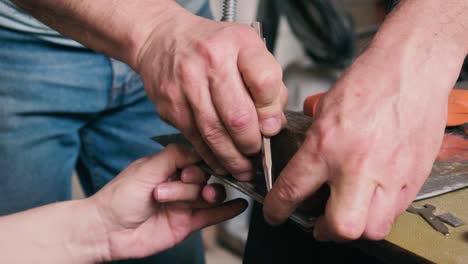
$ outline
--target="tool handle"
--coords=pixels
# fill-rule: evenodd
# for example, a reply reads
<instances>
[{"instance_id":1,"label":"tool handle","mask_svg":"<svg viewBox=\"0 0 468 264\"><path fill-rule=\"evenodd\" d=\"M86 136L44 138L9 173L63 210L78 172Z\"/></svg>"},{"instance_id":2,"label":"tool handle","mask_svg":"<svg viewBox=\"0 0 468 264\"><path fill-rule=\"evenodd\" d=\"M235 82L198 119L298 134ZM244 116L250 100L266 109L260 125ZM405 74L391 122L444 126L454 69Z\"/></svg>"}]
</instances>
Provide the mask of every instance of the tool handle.
<instances>
[{"instance_id":1,"label":"tool handle","mask_svg":"<svg viewBox=\"0 0 468 264\"><path fill-rule=\"evenodd\" d=\"M447 122L446 126L459 126L468 123L468 90L458 89L454 89L449 93L448 104L448 115ZM309 96L305 99L303 107L304 114L312 117L316 114L317 108L319 104L321 99L326 93L320 93L313 95Z\"/></svg>"},{"instance_id":2,"label":"tool handle","mask_svg":"<svg viewBox=\"0 0 468 264\"><path fill-rule=\"evenodd\" d=\"M459 126L468 123L468 90L460 89L453 89L449 95L448 104L448 111L447 126Z\"/></svg>"},{"instance_id":3,"label":"tool handle","mask_svg":"<svg viewBox=\"0 0 468 264\"><path fill-rule=\"evenodd\" d=\"M312 95L307 97L304 102L303 109L304 114L308 116L313 117L316 113L316 109L321 99L325 94L326 93L320 93L318 94Z\"/></svg>"}]
</instances>

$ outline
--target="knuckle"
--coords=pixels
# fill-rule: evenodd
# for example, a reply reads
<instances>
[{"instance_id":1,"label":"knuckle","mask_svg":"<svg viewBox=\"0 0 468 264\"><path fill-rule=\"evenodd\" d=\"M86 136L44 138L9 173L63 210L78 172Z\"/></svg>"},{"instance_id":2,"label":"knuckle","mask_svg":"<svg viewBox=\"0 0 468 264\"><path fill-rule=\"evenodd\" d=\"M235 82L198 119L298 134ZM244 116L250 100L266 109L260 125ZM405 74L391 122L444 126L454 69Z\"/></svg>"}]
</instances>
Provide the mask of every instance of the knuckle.
<instances>
[{"instance_id":1,"label":"knuckle","mask_svg":"<svg viewBox=\"0 0 468 264\"><path fill-rule=\"evenodd\" d=\"M256 31L253 27L245 25L233 25L235 26L226 27L224 31L228 36L233 36L237 39L244 42L252 42L252 40L256 40L259 39L258 35ZM263 46L263 43L259 41L259 44L260 42Z\"/></svg>"},{"instance_id":2,"label":"knuckle","mask_svg":"<svg viewBox=\"0 0 468 264\"><path fill-rule=\"evenodd\" d=\"M251 126L252 122L254 122L254 117L251 112L244 110L241 110L227 114L227 126L232 129L234 133L241 133L245 131Z\"/></svg>"},{"instance_id":3,"label":"knuckle","mask_svg":"<svg viewBox=\"0 0 468 264\"><path fill-rule=\"evenodd\" d=\"M216 69L220 68L223 64L225 51L222 47L223 42L216 38L212 38L214 39L202 40L195 43L195 50L200 57L212 68Z\"/></svg>"},{"instance_id":4,"label":"knuckle","mask_svg":"<svg viewBox=\"0 0 468 264\"><path fill-rule=\"evenodd\" d=\"M158 89L154 89L154 90L156 93L156 97L157 99L166 100L170 101L173 97L172 98L173 92L170 91L174 91L176 89L176 85L172 82L168 81L164 82L162 82L158 87Z\"/></svg>"},{"instance_id":5,"label":"knuckle","mask_svg":"<svg viewBox=\"0 0 468 264\"><path fill-rule=\"evenodd\" d=\"M334 132L329 128L334 128L326 123L328 122L323 122L319 120L313 124L312 129L309 129L306 134L306 138L313 138L317 139L313 141L314 146L313 146L317 153L325 154L326 155L334 152L334 147L336 144L336 137L333 136Z\"/></svg>"},{"instance_id":6,"label":"knuckle","mask_svg":"<svg viewBox=\"0 0 468 264\"><path fill-rule=\"evenodd\" d=\"M278 197L281 201L286 203L289 204L295 204L299 203L302 199L302 196L299 191L298 186L291 181L281 177L277 180L279 181L277 192Z\"/></svg>"},{"instance_id":7,"label":"knuckle","mask_svg":"<svg viewBox=\"0 0 468 264\"><path fill-rule=\"evenodd\" d=\"M202 137L209 147L211 149L216 153L219 160L223 165L227 169L233 174L245 172L251 170L250 162L246 159L239 153L236 152L235 148L231 150L231 143L229 143L229 139L223 125L217 121L213 121L211 122L206 122L205 126L201 129Z\"/></svg>"},{"instance_id":8,"label":"knuckle","mask_svg":"<svg viewBox=\"0 0 468 264\"><path fill-rule=\"evenodd\" d=\"M315 120L311 129L308 131L307 136L317 138L317 148L320 152L325 153L331 156L339 152L342 153L352 153L355 160L362 158L370 157L374 151L375 146L377 145L378 141L375 135L369 135L358 129L349 129L348 121L338 114L332 114ZM343 147L338 150L339 143L343 143L343 133L346 133L346 144L341 146Z\"/></svg>"},{"instance_id":9,"label":"knuckle","mask_svg":"<svg viewBox=\"0 0 468 264\"><path fill-rule=\"evenodd\" d=\"M271 92L273 88L279 88L281 87L282 77L282 72L280 68L275 66L261 71L257 74L255 79L253 81L254 87L257 91L258 92L265 92L263 93Z\"/></svg>"},{"instance_id":10,"label":"knuckle","mask_svg":"<svg viewBox=\"0 0 468 264\"><path fill-rule=\"evenodd\" d=\"M330 224L331 229L336 236L341 239L348 241L355 240L360 238L363 232L364 231L359 228L357 228L352 225L348 224L346 221L339 219L333 219L331 226Z\"/></svg>"},{"instance_id":11,"label":"knuckle","mask_svg":"<svg viewBox=\"0 0 468 264\"><path fill-rule=\"evenodd\" d=\"M226 139L224 129L222 125L219 121L220 120L205 120L205 124L201 126L201 131L204 138L210 145L216 145L214 146L220 145L225 143Z\"/></svg>"},{"instance_id":12,"label":"knuckle","mask_svg":"<svg viewBox=\"0 0 468 264\"><path fill-rule=\"evenodd\" d=\"M196 81L198 77L197 71L197 67L193 66L189 61L190 60L186 60L183 62L179 63L179 64L176 68L176 75L179 80L183 83L192 83ZM168 94L172 94L169 91Z\"/></svg>"}]
</instances>

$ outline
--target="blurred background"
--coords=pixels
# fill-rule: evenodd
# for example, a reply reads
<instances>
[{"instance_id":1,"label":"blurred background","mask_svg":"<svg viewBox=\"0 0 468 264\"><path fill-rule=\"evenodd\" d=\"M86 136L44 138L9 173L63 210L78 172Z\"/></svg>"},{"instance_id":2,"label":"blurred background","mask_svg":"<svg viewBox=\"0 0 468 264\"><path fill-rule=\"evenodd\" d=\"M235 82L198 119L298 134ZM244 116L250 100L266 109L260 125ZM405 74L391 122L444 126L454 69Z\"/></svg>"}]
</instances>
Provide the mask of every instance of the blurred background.
<instances>
[{"instance_id":1,"label":"blurred background","mask_svg":"<svg viewBox=\"0 0 468 264\"><path fill-rule=\"evenodd\" d=\"M385 8L391 5L391 1L377 0L296 0L292 1L270 0L238 0L237 20L243 23L249 23L255 21L261 21L264 28L264 33L268 47L280 63L284 71L284 81L289 90L288 109L300 111L305 97L320 92L328 90L346 67L364 50L385 16ZM203 230L208 264L220 263L229 264L242 263L242 257L244 246L247 237L250 209L231 221ZM210 0L212 9L215 19L220 20L222 11L222 0ZM77 179L73 177L74 189L74 198L82 198L83 194ZM233 189L228 189L228 198L243 197L242 194Z\"/></svg>"}]
</instances>

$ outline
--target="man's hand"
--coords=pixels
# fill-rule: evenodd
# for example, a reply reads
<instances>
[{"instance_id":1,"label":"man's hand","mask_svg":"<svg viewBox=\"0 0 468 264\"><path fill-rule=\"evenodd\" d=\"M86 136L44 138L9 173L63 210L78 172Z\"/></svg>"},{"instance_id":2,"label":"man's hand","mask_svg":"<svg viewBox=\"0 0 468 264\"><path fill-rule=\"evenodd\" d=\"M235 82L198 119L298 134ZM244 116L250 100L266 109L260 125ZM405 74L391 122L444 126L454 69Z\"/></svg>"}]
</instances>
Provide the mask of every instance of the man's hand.
<instances>
[{"instance_id":1,"label":"man's hand","mask_svg":"<svg viewBox=\"0 0 468 264\"><path fill-rule=\"evenodd\" d=\"M251 180L254 175L253 167L246 156L260 152L260 130L264 135L271 136L278 133L285 121L283 111L287 98L287 91L282 81L282 72L280 66L268 51L263 41L250 26L206 20L177 9L177 12L167 24L155 29L148 37L138 54L137 69L142 76L147 93L157 107L160 116L181 130L208 164L216 171L221 174L229 172L241 180Z\"/></svg>"},{"instance_id":2,"label":"man's hand","mask_svg":"<svg viewBox=\"0 0 468 264\"><path fill-rule=\"evenodd\" d=\"M190 166L199 160L198 156L192 151L179 147L170 146L158 155L136 161L126 169L89 200L96 206L100 221L104 227L108 243L108 255L103 259L111 260L142 257L162 251L176 245L184 239L192 232L207 226L215 224L231 218L242 212L247 207L244 200L236 200L221 204L225 197L224 189L219 185L205 185L209 177L196 167Z\"/></svg>"},{"instance_id":3,"label":"man's hand","mask_svg":"<svg viewBox=\"0 0 468 264\"><path fill-rule=\"evenodd\" d=\"M246 156L260 151L260 131L266 136L271 136L279 132L285 121L283 110L287 101L287 91L282 81L282 72L281 68L254 29L247 25L211 21L191 14L172 0L141 0L137 1L93 0L72 0L68 1L52 0L14 0L13 2L52 28L94 50L125 62L138 72L142 77L147 94L156 105L161 117L180 129L206 162L219 174L225 174L226 170L241 180L250 180L254 175L252 166Z\"/></svg>"},{"instance_id":4,"label":"man's hand","mask_svg":"<svg viewBox=\"0 0 468 264\"><path fill-rule=\"evenodd\" d=\"M327 182L331 191L324 216L318 220L315 230L316 239L337 240L353 240L363 236L370 239L381 239L389 232L395 218L404 211L415 196L430 171L432 163L437 154L443 134L446 109L446 97L443 93L435 99L430 96L402 95L387 85L394 85L390 80L363 79L361 76L378 73L366 67L364 59L360 59L342 78L333 90L323 99L313 124L303 145L284 170L266 199L264 211L270 223L281 223L298 205L322 185Z\"/></svg>"},{"instance_id":5,"label":"man's hand","mask_svg":"<svg viewBox=\"0 0 468 264\"><path fill-rule=\"evenodd\" d=\"M320 240L353 240L362 237L374 240L382 239L388 234L396 217L407 208L428 176L440 147L446 121L448 93L455 83L468 47L459 33L461 23L466 23L466 19L460 18L457 8L463 10L467 8L466 1L452 1L444 2L432 1L404 1L397 11L390 17L366 52L351 66L334 87L322 100L312 126L303 145L278 178L265 200L264 213L268 222L279 225L308 197L324 184L329 184L330 196L323 216L318 219L314 232L315 237Z\"/></svg>"}]
</instances>

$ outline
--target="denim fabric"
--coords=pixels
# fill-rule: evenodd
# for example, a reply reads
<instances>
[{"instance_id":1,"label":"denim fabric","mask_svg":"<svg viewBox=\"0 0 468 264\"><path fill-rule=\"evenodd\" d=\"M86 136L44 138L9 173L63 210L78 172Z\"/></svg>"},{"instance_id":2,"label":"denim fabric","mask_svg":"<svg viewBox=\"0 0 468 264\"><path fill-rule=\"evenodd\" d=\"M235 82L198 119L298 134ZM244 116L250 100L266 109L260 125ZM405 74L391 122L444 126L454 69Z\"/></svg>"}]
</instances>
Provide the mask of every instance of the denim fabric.
<instances>
[{"instance_id":1,"label":"denim fabric","mask_svg":"<svg viewBox=\"0 0 468 264\"><path fill-rule=\"evenodd\" d=\"M151 141L150 137L160 134L175 133L175 129L160 119L153 105L146 96L139 76L123 63L85 49L75 48L53 44L22 33L0 27L0 216L54 202L71 199L71 173L76 169L86 194L91 195L97 191L129 164L138 158L156 153L162 147ZM204 263L203 247L200 234L196 233L179 246L145 260L125 262L123 263ZM207 4L203 10L205 16L209 16L209 8ZM154 234L154 238L158 240L158 234Z\"/></svg>"},{"instance_id":2,"label":"denim fabric","mask_svg":"<svg viewBox=\"0 0 468 264\"><path fill-rule=\"evenodd\" d=\"M0 0L0 27L6 28L27 34L33 35L46 41L62 45L84 48L82 45L77 42L65 37L42 23L14 4L9 0ZM187 10L193 13L199 13L201 9L206 5L206 0L177 0L177 2Z\"/></svg>"}]
</instances>

